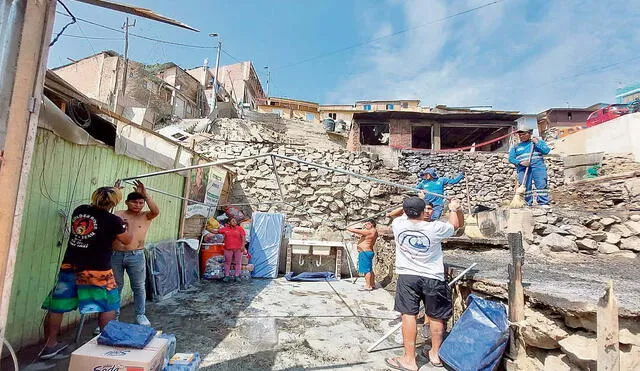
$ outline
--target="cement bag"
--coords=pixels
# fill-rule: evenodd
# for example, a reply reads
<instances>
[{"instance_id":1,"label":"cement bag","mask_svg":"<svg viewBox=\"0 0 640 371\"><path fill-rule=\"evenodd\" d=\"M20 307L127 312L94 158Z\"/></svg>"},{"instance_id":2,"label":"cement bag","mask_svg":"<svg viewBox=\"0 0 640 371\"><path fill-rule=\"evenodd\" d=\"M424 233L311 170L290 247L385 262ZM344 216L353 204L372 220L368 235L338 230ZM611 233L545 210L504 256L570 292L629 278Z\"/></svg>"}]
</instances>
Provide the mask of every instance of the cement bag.
<instances>
[{"instance_id":1,"label":"cement bag","mask_svg":"<svg viewBox=\"0 0 640 371\"><path fill-rule=\"evenodd\" d=\"M503 304L483 299L474 295L469 295L467 302L467 308L444 341L439 352L440 359L449 366L458 371L466 371L495 370L499 365L508 341L508 324L506 308Z\"/></svg>"},{"instance_id":2,"label":"cement bag","mask_svg":"<svg viewBox=\"0 0 640 371\"><path fill-rule=\"evenodd\" d=\"M156 332L153 328L147 326L143 326L135 324L130 324L112 320L105 326L97 340L98 344L103 345L119 347L126 347L130 348L143 349L151 340L155 336Z\"/></svg>"}]
</instances>

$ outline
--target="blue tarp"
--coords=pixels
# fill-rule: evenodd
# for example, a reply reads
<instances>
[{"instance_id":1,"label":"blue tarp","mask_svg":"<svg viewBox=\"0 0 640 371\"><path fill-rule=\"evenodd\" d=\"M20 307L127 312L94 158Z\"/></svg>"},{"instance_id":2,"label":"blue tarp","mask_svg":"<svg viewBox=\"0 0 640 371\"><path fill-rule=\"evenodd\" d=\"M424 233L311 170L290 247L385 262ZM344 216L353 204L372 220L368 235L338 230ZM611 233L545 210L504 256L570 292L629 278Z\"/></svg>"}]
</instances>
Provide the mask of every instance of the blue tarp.
<instances>
[{"instance_id":1,"label":"blue tarp","mask_svg":"<svg viewBox=\"0 0 640 371\"><path fill-rule=\"evenodd\" d=\"M306 281L310 282L319 281L329 281L338 280L333 272L304 272L297 274L292 273L294 272L289 272L284 276L286 280L291 281Z\"/></svg>"},{"instance_id":2,"label":"blue tarp","mask_svg":"<svg viewBox=\"0 0 640 371\"><path fill-rule=\"evenodd\" d=\"M157 332L151 327L134 324L130 324L112 320L105 326L97 340L98 344L112 346L124 347L142 349L148 344Z\"/></svg>"},{"instance_id":3,"label":"blue tarp","mask_svg":"<svg viewBox=\"0 0 640 371\"><path fill-rule=\"evenodd\" d=\"M285 218L283 214L265 213L258 212L252 215L252 220L249 247L249 252L251 256L250 263L254 265L254 269L252 273L252 277L261 278L276 278L278 274L279 257L281 241L283 236Z\"/></svg>"},{"instance_id":4,"label":"blue tarp","mask_svg":"<svg viewBox=\"0 0 640 371\"><path fill-rule=\"evenodd\" d=\"M458 371L466 371L495 370L499 365L507 344L509 336L509 328L506 308L504 304L486 300L472 294L467 298L467 308L444 341L439 352L439 356L444 363Z\"/></svg>"}]
</instances>

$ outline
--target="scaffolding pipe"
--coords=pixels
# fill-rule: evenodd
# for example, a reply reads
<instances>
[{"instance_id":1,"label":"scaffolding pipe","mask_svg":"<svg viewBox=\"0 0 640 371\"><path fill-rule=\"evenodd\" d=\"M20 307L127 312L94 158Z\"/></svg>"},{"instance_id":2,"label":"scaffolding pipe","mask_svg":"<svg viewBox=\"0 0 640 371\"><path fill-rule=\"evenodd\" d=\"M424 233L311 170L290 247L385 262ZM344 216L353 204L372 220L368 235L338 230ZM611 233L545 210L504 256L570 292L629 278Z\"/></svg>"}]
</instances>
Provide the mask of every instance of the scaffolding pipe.
<instances>
[{"instance_id":1,"label":"scaffolding pipe","mask_svg":"<svg viewBox=\"0 0 640 371\"><path fill-rule=\"evenodd\" d=\"M204 205L210 208L216 206L214 205L210 205L203 202L190 199L185 197L172 194L165 191L159 190L151 187L145 186L145 189L158 193L168 196L187 201L199 204ZM135 185L132 181L128 180L122 180L126 183L133 185Z\"/></svg>"},{"instance_id":2,"label":"scaffolding pipe","mask_svg":"<svg viewBox=\"0 0 640 371\"><path fill-rule=\"evenodd\" d=\"M284 160L295 162L322 169L352 176L374 182L411 191L424 193L424 194L449 200L452 198L443 195L404 185L364 175L338 168L333 168L323 165L316 164L308 161L273 153L266 153L257 155L234 159L229 160L225 160L184 167L176 169L172 169L149 173L121 179L121 181L126 181L151 177L155 176L168 174L205 167L222 165L264 157L270 156Z\"/></svg>"},{"instance_id":3,"label":"scaffolding pipe","mask_svg":"<svg viewBox=\"0 0 640 371\"><path fill-rule=\"evenodd\" d=\"M131 177L123 178L119 180L123 181L128 181L138 179L146 178L155 176L175 173L190 170L207 167L214 166L218 166L248 160L269 156L272 154L266 153L267 154L262 154L235 159L216 161L214 162L206 163L178 168L165 170L143 174Z\"/></svg>"}]
</instances>

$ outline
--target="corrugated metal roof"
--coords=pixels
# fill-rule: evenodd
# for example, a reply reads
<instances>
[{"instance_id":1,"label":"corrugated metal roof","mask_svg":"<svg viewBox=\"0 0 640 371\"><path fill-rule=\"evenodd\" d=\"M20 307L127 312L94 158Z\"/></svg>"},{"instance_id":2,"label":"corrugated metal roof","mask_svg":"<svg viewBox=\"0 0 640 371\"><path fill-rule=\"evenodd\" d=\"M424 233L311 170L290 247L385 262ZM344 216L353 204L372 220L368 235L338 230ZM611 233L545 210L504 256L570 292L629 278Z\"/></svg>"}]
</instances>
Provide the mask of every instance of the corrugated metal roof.
<instances>
[{"instance_id":1,"label":"corrugated metal roof","mask_svg":"<svg viewBox=\"0 0 640 371\"><path fill-rule=\"evenodd\" d=\"M181 22L156 13L152 10L135 6L111 1L105 0L75 0L77 1L113 10L130 14L149 19L179 27L197 32L199 32L199 30Z\"/></svg>"},{"instance_id":2,"label":"corrugated metal roof","mask_svg":"<svg viewBox=\"0 0 640 371\"><path fill-rule=\"evenodd\" d=\"M516 113L501 112L487 111L457 112L449 113L418 112L406 111L383 111L381 112L360 112L353 115L354 120L373 120L386 121L392 119L425 120L429 120L443 122L457 120L494 120L515 121L523 115Z\"/></svg>"}]
</instances>

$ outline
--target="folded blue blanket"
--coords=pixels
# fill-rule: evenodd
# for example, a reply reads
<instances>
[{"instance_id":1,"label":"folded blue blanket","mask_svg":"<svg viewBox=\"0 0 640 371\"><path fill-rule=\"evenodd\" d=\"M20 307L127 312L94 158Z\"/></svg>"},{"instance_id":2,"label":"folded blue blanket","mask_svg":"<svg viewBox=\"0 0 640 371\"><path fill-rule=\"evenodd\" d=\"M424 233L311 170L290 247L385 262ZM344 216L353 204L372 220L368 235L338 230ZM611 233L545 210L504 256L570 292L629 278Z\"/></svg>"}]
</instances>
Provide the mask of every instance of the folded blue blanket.
<instances>
[{"instance_id":1,"label":"folded blue blanket","mask_svg":"<svg viewBox=\"0 0 640 371\"><path fill-rule=\"evenodd\" d=\"M148 344L157 332L151 327L125 323L113 320L111 321L105 326L97 340L98 344L112 346L142 349Z\"/></svg>"}]
</instances>

